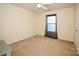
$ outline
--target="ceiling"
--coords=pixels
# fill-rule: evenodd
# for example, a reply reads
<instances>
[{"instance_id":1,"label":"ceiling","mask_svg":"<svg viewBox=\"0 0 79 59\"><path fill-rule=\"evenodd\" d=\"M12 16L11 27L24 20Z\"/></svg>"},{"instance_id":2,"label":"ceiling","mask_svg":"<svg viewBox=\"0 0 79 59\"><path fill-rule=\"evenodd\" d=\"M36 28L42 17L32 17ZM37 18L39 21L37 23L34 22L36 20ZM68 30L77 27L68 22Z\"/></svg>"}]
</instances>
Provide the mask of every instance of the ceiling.
<instances>
[{"instance_id":1,"label":"ceiling","mask_svg":"<svg viewBox=\"0 0 79 59\"><path fill-rule=\"evenodd\" d=\"M55 10L65 8L72 7L76 4L74 3L40 3L41 4L45 6L48 10L46 10L42 8L37 8L36 6L38 3L13 3L10 5L12 5L25 9L35 12L38 12L39 13L51 10Z\"/></svg>"}]
</instances>

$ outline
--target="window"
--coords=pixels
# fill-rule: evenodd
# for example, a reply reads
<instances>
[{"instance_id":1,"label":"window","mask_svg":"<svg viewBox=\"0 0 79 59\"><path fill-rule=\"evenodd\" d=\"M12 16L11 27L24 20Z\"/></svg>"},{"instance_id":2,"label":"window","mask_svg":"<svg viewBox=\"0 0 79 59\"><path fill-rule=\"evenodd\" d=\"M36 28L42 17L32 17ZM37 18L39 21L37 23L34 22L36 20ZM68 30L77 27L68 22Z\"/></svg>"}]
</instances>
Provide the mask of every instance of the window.
<instances>
[{"instance_id":1,"label":"window","mask_svg":"<svg viewBox=\"0 0 79 59\"><path fill-rule=\"evenodd\" d=\"M56 20L57 16L56 14L51 14L53 15L46 15L46 23L45 32L45 36L50 37L56 39L57 39L57 21L56 23L57 18Z\"/></svg>"},{"instance_id":2,"label":"window","mask_svg":"<svg viewBox=\"0 0 79 59\"><path fill-rule=\"evenodd\" d=\"M55 32L56 30L56 16L48 16L47 19L47 30L50 32Z\"/></svg>"}]
</instances>

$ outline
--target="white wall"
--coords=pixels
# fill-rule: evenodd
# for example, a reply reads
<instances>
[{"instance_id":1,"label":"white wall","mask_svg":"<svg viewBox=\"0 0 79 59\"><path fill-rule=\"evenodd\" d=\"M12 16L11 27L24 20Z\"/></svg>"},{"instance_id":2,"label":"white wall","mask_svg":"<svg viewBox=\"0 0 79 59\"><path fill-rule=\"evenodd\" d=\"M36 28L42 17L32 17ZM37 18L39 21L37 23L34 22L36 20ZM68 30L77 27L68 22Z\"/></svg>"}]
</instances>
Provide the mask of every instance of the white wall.
<instances>
[{"instance_id":1,"label":"white wall","mask_svg":"<svg viewBox=\"0 0 79 59\"><path fill-rule=\"evenodd\" d=\"M37 30L38 35L44 35L45 33L45 25L46 15L51 14L57 14L57 26L58 38L61 39L71 41L73 41L73 25L74 21L73 23L74 18L73 15L74 17L74 12L73 8L65 8L67 9L62 9L53 11L49 11L42 13L39 15L38 16L38 25L39 23L38 28L38 32Z\"/></svg>"},{"instance_id":2,"label":"white wall","mask_svg":"<svg viewBox=\"0 0 79 59\"><path fill-rule=\"evenodd\" d=\"M22 40L32 36L36 35L36 17L38 15L30 11L19 8L20 7L13 6L9 4L0 4L0 36L1 40L5 40L8 44Z\"/></svg>"},{"instance_id":3,"label":"white wall","mask_svg":"<svg viewBox=\"0 0 79 59\"><path fill-rule=\"evenodd\" d=\"M79 54L79 4L76 4L76 6L74 10L75 16L74 20L75 19L74 21L75 23L74 31L75 29L74 35L75 33L74 37L75 35L74 42L77 48ZM77 30L77 31L76 32L76 30Z\"/></svg>"},{"instance_id":4,"label":"white wall","mask_svg":"<svg viewBox=\"0 0 79 59\"><path fill-rule=\"evenodd\" d=\"M0 39L5 40L8 44L16 42L27 38L35 35L44 35L45 29L45 16L49 14L57 14L57 24L58 22L57 26L58 30L57 28L58 35L58 38L61 39L66 40L73 41L73 8L69 8L58 10L53 11L49 11L39 14L34 13L30 11L19 8L20 7L13 6L9 4L0 4ZM37 17L38 14L38 19Z\"/></svg>"}]
</instances>

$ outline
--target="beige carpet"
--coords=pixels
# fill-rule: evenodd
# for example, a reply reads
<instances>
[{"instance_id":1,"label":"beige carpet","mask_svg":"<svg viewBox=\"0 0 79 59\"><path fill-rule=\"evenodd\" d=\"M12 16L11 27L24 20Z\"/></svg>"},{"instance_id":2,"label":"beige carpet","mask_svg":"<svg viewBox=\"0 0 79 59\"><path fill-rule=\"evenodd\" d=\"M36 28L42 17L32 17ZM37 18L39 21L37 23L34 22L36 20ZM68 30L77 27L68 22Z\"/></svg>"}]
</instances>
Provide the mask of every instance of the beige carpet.
<instances>
[{"instance_id":1,"label":"beige carpet","mask_svg":"<svg viewBox=\"0 0 79 59\"><path fill-rule=\"evenodd\" d=\"M15 43L11 45L12 49L12 56L76 56L77 54L76 48L75 47L73 43L71 42L61 40L49 38L47 37L37 36L33 36L35 37L32 37L28 39L26 39L22 41Z\"/></svg>"}]
</instances>

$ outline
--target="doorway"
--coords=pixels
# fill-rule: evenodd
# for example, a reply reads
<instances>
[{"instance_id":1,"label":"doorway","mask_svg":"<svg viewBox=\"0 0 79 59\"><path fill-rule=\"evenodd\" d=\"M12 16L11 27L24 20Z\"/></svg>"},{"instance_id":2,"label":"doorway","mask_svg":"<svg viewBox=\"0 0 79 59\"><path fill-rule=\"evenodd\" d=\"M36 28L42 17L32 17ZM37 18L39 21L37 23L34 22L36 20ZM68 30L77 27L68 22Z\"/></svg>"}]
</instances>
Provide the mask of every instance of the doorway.
<instances>
[{"instance_id":1,"label":"doorway","mask_svg":"<svg viewBox=\"0 0 79 59\"><path fill-rule=\"evenodd\" d=\"M55 14L51 15L47 15L46 18L46 23L45 32L45 36L50 37L56 39L57 39L57 15Z\"/></svg>"}]
</instances>

